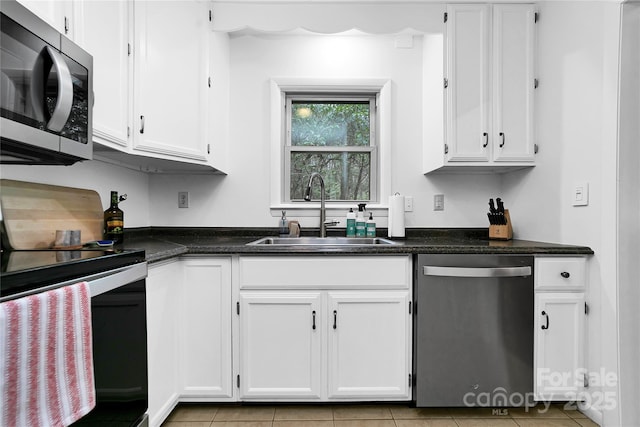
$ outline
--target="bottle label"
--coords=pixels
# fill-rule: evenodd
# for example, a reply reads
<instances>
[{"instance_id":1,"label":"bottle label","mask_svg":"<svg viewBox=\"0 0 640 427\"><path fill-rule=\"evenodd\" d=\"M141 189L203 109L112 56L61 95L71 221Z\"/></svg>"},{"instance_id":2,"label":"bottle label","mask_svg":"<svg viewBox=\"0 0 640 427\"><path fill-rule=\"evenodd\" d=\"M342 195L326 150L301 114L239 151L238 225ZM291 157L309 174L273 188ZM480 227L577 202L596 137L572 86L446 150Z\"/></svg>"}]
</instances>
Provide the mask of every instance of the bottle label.
<instances>
[{"instance_id":1,"label":"bottle label","mask_svg":"<svg viewBox=\"0 0 640 427\"><path fill-rule=\"evenodd\" d=\"M355 219L347 219L347 223L346 232L348 237L355 236L356 232Z\"/></svg>"},{"instance_id":2,"label":"bottle label","mask_svg":"<svg viewBox=\"0 0 640 427\"><path fill-rule=\"evenodd\" d=\"M365 227L365 223L363 222L356 222L355 228L356 230L356 236L359 237L364 237L366 233Z\"/></svg>"},{"instance_id":3,"label":"bottle label","mask_svg":"<svg viewBox=\"0 0 640 427\"><path fill-rule=\"evenodd\" d=\"M106 224L107 226L107 231L113 233L122 233L123 229L124 223L122 219L111 219L113 220L108 220Z\"/></svg>"},{"instance_id":4,"label":"bottle label","mask_svg":"<svg viewBox=\"0 0 640 427\"><path fill-rule=\"evenodd\" d=\"M375 237L376 233L376 228L374 223L370 224L367 224L366 227L366 236L369 237Z\"/></svg>"}]
</instances>

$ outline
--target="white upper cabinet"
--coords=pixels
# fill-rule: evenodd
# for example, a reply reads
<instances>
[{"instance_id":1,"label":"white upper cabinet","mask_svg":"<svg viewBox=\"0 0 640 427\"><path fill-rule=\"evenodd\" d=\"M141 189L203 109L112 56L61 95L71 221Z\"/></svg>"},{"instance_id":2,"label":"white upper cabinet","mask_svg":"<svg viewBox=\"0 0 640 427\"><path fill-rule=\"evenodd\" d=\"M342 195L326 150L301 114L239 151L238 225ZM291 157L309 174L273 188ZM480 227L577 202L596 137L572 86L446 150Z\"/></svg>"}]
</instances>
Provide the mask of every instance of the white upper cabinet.
<instances>
[{"instance_id":1,"label":"white upper cabinet","mask_svg":"<svg viewBox=\"0 0 640 427\"><path fill-rule=\"evenodd\" d=\"M133 20L133 1L91 1L84 3L82 10L82 28L76 32L76 42L93 55L94 65L94 80L93 84L95 97L93 116L93 130L94 140L109 147L126 150L130 146L129 127L132 111L132 98L131 94L133 73L132 58Z\"/></svg>"},{"instance_id":2,"label":"white upper cabinet","mask_svg":"<svg viewBox=\"0 0 640 427\"><path fill-rule=\"evenodd\" d=\"M448 4L445 19L444 56L444 135L437 137L425 136L425 173L443 168L448 169L464 167L485 170L506 171L514 167L534 166L534 129L533 116L535 80L534 76L535 6L528 4L471 4ZM438 73L428 73L428 79L433 80ZM443 136L444 148L439 144Z\"/></svg>"},{"instance_id":3,"label":"white upper cabinet","mask_svg":"<svg viewBox=\"0 0 640 427\"><path fill-rule=\"evenodd\" d=\"M77 23L77 13L82 9L83 3L79 0L18 0L21 4L52 26L61 33L74 40L75 27Z\"/></svg>"},{"instance_id":4,"label":"white upper cabinet","mask_svg":"<svg viewBox=\"0 0 640 427\"><path fill-rule=\"evenodd\" d=\"M447 7L445 84L446 94L446 157L448 161L489 161L488 133L489 129L489 77L490 7L486 5L457 5Z\"/></svg>"},{"instance_id":5,"label":"white upper cabinet","mask_svg":"<svg viewBox=\"0 0 640 427\"><path fill-rule=\"evenodd\" d=\"M535 153L533 120L535 80L534 72L535 24L535 11L533 5L516 5L505 4L493 6L493 124L491 137L492 159L497 162L533 162Z\"/></svg>"},{"instance_id":6,"label":"white upper cabinet","mask_svg":"<svg viewBox=\"0 0 640 427\"><path fill-rule=\"evenodd\" d=\"M206 117L208 90L208 51L209 11L207 3L192 1L135 1L134 5L135 25L134 108L134 150L158 155L207 162L206 128Z\"/></svg>"},{"instance_id":7,"label":"white upper cabinet","mask_svg":"<svg viewBox=\"0 0 640 427\"><path fill-rule=\"evenodd\" d=\"M93 116L95 157L146 172L210 173L222 170L225 165L228 115L228 38L211 36L211 2L203 0L178 1L108 0L20 0L25 6L89 52L94 59L94 112ZM212 90L211 71L217 74ZM216 114L216 119L212 125L207 117ZM212 57L219 52L222 56L219 61Z\"/></svg>"}]
</instances>

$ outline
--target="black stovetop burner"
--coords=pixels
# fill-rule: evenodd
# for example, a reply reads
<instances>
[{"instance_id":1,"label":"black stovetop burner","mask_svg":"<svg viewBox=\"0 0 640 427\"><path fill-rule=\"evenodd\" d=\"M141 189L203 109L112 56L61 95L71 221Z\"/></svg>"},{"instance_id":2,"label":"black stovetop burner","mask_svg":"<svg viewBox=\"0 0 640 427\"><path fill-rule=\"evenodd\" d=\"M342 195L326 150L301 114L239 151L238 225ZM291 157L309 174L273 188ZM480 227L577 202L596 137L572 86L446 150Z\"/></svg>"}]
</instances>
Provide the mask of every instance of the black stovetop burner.
<instances>
[{"instance_id":1,"label":"black stovetop burner","mask_svg":"<svg viewBox=\"0 0 640 427\"><path fill-rule=\"evenodd\" d=\"M145 251L137 249L115 249L106 250L102 249L59 250L33 250L3 251L1 258L0 283L0 298L6 297L23 292L35 290L41 287L76 279L145 261Z\"/></svg>"}]
</instances>

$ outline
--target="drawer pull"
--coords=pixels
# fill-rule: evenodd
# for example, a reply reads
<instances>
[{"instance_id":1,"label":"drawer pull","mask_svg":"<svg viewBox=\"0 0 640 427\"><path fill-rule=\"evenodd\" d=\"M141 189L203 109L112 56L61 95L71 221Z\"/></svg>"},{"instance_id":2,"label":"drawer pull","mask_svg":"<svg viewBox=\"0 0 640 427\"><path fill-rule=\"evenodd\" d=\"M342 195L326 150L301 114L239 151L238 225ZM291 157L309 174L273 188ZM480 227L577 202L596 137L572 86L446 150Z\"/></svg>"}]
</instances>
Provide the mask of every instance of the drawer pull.
<instances>
[{"instance_id":1,"label":"drawer pull","mask_svg":"<svg viewBox=\"0 0 640 427\"><path fill-rule=\"evenodd\" d=\"M549 329L549 317L546 311L542 311L541 315L545 316L546 320L546 325L542 325L541 328L541 329L545 330Z\"/></svg>"},{"instance_id":2,"label":"drawer pull","mask_svg":"<svg viewBox=\"0 0 640 427\"><path fill-rule=\"evenodd\" d=\"M564 279L565 277L565 279L570 277L570 273L565 271L566 272L561 272L560 274Z\"/></svg>"}]
</instances>

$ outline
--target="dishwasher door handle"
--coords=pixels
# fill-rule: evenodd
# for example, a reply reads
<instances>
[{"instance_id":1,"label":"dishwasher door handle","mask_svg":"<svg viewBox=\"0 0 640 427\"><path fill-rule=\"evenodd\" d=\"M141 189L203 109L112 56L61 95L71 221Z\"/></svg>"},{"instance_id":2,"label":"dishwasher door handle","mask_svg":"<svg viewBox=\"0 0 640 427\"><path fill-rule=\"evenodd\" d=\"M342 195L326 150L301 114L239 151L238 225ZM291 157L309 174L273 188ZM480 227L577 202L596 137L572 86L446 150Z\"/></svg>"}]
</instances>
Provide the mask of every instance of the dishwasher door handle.
<instances>
[{"instance_id":1,"label":"dishwasher door handle","mask_svg":"<svg viewBox=\"0 0 640 427\"><path fill-rule=\"evenodd\" d=\"M499 267L455 267L433 266L423 266L423 275L428 276L459 277L485 278L508 277L524 277L531 276L531 266Z\"/></svg>"}]
</instances>

